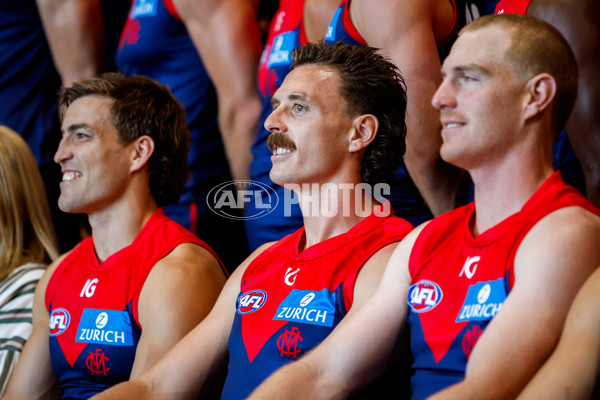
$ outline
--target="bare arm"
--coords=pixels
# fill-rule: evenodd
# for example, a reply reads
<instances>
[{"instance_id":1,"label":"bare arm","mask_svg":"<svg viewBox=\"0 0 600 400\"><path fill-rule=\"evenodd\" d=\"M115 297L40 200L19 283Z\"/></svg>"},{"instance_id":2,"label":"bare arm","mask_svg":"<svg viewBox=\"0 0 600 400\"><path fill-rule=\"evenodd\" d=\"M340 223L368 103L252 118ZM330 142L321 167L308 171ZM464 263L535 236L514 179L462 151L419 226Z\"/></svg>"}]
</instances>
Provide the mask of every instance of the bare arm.
<instances>
[{"instance_id":1,"label":"bare arm","mask_svg":"<svg viewBox=\"0 0 600 400\"><path fill-rule=\"evenodd\" d=\"M240 290L241 278L250 261L273 243L269 243L259 248L243 263L238 267L227 281L215 305L206 318L188 334L155 365L136 379L114 386L93 398L99 400L144 398L145 399L197 399L199 392L205 394L211 390L220 388L209 387L211 383L220 382L225 372L227 359L227 344L235 313L236 300Z\"/></svg>"},{"instance_id":2,"label":"bare arm","mask_svg":"<svg viewBox=\"0 0 600 400\"><path fill-rule=\"evenodd\" d=\"M569 139L581 164L585 177L587 196L596 206L600 206L600 118L600 79L597 74L600 67L600 3L594 0L532 0L526 14L548 21L563 34L572 48L578 63L580 77L579 78L578 93L575 105L566 127Z\"/></svg>"},{"instance_id":3,"label":"bare arm","mask_svg":"<svg viewBox=\"0 0 600 400\"><path fill-rule=\"evenodd\" d=\"M416 228L397 247L390 259L380 284L375 294L358 310L351 310L331 334L316 348L301 359L278 370L254 391L249 399L318 399L343 398L372 381L385 367L394 351L398 336L406 327L408 289L410 285L410 277L408 271L408 256L420 229Z\"/></svg>"},{"instance_id":4,"label":"bare arm","mask_svg":"<svg viewBox=\"0 0 600 400\"><path fill-rule=\"evenodd\" d=\"M36 0L46 35L51 51L54 62L61 77L63 85L68 86L75 82L95 75L101 71L104 65L104 30L100 0Z\"/></svg>"},{"instance_id":5,"label":"bare arm","mask_svg":"<svg viewBox=\"0 0 600 400\"><path fill-rule=\"evenodd\" d=\"M178 246L169 254L157 263L150 273L142 289L139 300L139 320L142 327L142 332L131 373L131 379L139 376L153 365L184 336L208 315L225 283L226 279L217 260L206 249L194 244L186 243Z\"/></svg>"},{"instance_id":6,"label":"bare arm","mask_svg":"<svg viewBox=\"0 0 600 400\"><path fill-rule=\"evenodd\" d=\"M50 278L57 267L66 255L63 255L50 265L44 275L39 281L34 295L33 316L33 325L32 332L26 343L6 390L3 400L13 399L17 400L34 398L53 399L60 399L61 391L51 363L49 344L49 314L45 304L45 293Z\"/></svg>"},{"instance_id":7,"label":"bare arm","mask_svg":"<svg viewBox=\"0 0 600 400\"><path fill-rule=\"evenodd\" d=\"M219 122L227 156L234 179L240 180L249 178L248 168L251 160L250 148L255 138L261 107L256 85L258 63L262 48L254 9L251 0L222 0L218 1L206 0L173 0L174 4L179 12L217 90L219 107Z\"/></svg>"},{"instance_id":8,"label":"bare arm","mask_svg":"<svg viewBox=\"0 0 600 400\"><path fill-rule=\"evenodd\" d=\"M583 399L598 398L600 387L596 387L595 397L594 388L600 380L600 311L598 307L600 300L600 267L594 274L588 279L578 294L569 312L561 338L557 348L549 359L521 394L519 399Z\"/></svg>"},{"instance_id":9,"label":"bare arm","mask_svg":"<svg viewBox=\"0 0 600 400\"><path fill-rule=\"evenodd\" d=\"M369 0L353 0L350 7L351 17L360 33L370 46L380 48L400 70L406 82L408 99L406 120L407 128L405 163L412 178L435 216L452 209L457 205L458 187L464 172L442 161L439 152L442 142L440 131L441 127L439 113L431 104L431 99L441 81L441 62L439 58L433 24L434 15L438 12L438 0L412 1ZM450 7L449 3L445 1L445 6Z\"/></svg>"},{"instance_id":10,"label":"bare arm","mask_svg":"<svg viewBox=\"0 0 600 400\"><path fill-rule=\"evenodd\" d=\"M501 310L490 323L478 341L468 361L465 379L432 397L432 399L500 399L515 398L554 349L559 338L568 309L576 293L585 280L600 263L600 250L597 245L600 238L600 220L588 212L575 206L554 212L539 222L527 235L520 246L515 259L515 283Z\"/></svg>"},{"instance_id":11,"label":"bare arm","mask_svg":"<svg viewBox=\"0 0 600 400\"><path fill-rule=\"evenodd\" d=\"M385 272L386 267L399 242L395 242L384 247L375 253L365 264L358 275L354 289L354 298L353 303L348 315L355 313L372 297L380 285L382 277Z\"/></svg>"}]
</instances>

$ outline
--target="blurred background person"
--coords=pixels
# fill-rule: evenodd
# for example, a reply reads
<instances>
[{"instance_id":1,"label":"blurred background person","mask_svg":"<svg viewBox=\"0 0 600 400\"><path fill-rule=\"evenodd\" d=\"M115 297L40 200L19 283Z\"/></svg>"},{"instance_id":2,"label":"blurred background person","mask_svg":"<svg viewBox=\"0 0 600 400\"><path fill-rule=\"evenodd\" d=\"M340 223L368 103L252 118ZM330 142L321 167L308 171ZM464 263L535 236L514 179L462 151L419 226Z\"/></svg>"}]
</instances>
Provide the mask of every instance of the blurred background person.
<instances>
[{"instance_id":1,"label":"blurred background person","mask_svg":"<svg viewBox=\"0 0 600 400\"><path fill-rule=\"evenodd\" d=\"M217 2L206 0L133 0L127 21L120 40L116 60L118 69L128 75L139 74L152 78L170 87L175 97L180 100L185 108L192 137L192 143L189 155L190 179L177 205L165 207L166 214L207 242L217 253L231 272L248 254L242 218L242 208L231 204L226 213L232 218L226 218L213 212L206 202L211 189L231 180L247 180L250 160L250 146L254 137L261 105L256 90L256 71L260 54L261 44L254 5L250 0L222 0ZM231 186L232 191L235 199L235 188Z\"/></svg>"},{"instance_id":2,"label":"blurred background person","mask_svg":"<svg viewBox=\"0 0 600 400\"><path fill-rule=\"evenodd\" d=\"M246 218L245 225L249 247L251 252L265 243L278 240L300 228L303 224L302 214L298 204L285 204L286 199L292 199L292 192L274 183L269 176L272 166L271 158L272 154L266 143L270 133L263 125L272 111L271 100L273 95L280 86L287 75L291 64L290 51L309 42L316 42L324 37L327 31L327 27L336 10L339 0L281 0L271 21L258 70L258 88L262 106L256 137L251 149L253 158L250 166L251 190L260 194L260 201L246 203ZM271 205L270 213L255 219L255 216L261 215L263 203ZM278 203L270 201L274 193L277 197Z\"/></svg>"},{"instance_id":3,"label":"blurred background person","mask_svg":"<svg viewBox=\"0 0 600 400\"><path fill-rule=\"evenodd\" d=\"M600 79L596 76L600 65L600 3L593 0L502 0L497 3L495 12L523 14L535 17L551 24L565 36L575 55L580 73L577 97L574 108L565 128L555 142L553 155L555 168L560 170L564 180L579 190L598 207L600 207L600 118Z\"/></svg>"},{"instance_id":4,"label":"blurred background person","mask_svg":"<svg viewBox=\"0 0 600 400\"><path fill-rule=\"evenodd\" d=\"M46 264L58 257L57 241L53 229L43 184L35 159L27 144L16 132L5 126L0 126L0 212L0 316L0 392L1 396L21 353L22 348L32 330L32 307L35 287L46 269Z\"/></svg>"}]
</instances>

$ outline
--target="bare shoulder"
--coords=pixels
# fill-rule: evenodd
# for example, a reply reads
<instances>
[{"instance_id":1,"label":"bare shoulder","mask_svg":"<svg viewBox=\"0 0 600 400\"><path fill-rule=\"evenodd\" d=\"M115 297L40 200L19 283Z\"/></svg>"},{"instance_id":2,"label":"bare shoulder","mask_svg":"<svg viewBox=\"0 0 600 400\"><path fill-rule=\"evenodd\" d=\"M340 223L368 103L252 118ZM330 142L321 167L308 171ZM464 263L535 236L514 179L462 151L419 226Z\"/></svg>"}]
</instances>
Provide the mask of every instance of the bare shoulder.
<instances>
[{"instance_id":1,"label":"bare shoulder","mask_svg":"<svg viewBox=\"0 0 600 400\"><path fill-rule=\"evenodd\" d=\"M431 17L433 0L413 1L377 0L355 0L350 3L350 13L352 21L362 35L369 44L377 40L388 38L390 39L401 31L408 30L408 27L421 22L429 18L429 23L431 26ZM392 19L395 23L381 23Z\"/></svg>"},{"instance_id":2,"label":"bare shoulder","mask_svg":"<svg viewBox=\"0 0 600 400\"><path fill-rule=\"evenodd\" d=\"M260 246L249 255L242 263L238 269L240 268L244 269L251 263L261 254L266 250L271 247L277 243L279 242L275 241L272 241L274 242L267 242Z\"/></svg>"},{"instance_id":3,"label":"bare shoulder","mask_svg":"<svg viewBox=\"0 0 600 400\"><path fill-rule=\"evenodd\" d=\"M353 307L364 304L373 294L376 290L380 283L383 275L390 259L398 244L398 241L385 246L374 254L364 265L358 274L354 290L354 296Z\"/></svg>"},{"instance_id":4,"label":"bare shoulder","mask_svg":"<svg viewBox=\"0 0 600 400\"><path fill-rule=\"evenodd\" d=\"M207 249L199 245L191 243L183 243L174 248L171 252L157 262L148 276L147 280L143 287L154 287L158 288L173 287L199 286L206 290L210 288L218 293L226 281L226 276L217 258Z\"/></svg>"},{"instance_id":5,"label":"bare shoulder","mask_svg":"<svg viewBox=\"0 0 600 400\"><path fill-rule=\"evenodd\" d=\"M590 242L597 242L600 237L600 217L597 215L581 207L572 206L559 209L549 214L538 222L531 230L525 240L530 236L537 239L544 238L548 240L563 241L579 241L583 243ZM538 244L544 245L542 242Z\"/></svg>"},{"instance_id":6,"label":"bare shoulder","mask_svg":"<svg viewBox=\"0 0 600 400\"><path fill-rule=\"evenodd\" d=\"M541 280L550 285L564 286L569 283L573 284L575 290L600 263L600 217L580 207L568 207L552 212L537 223L524 238L516 254L515 261L515 275L516 285L524 279L531 278L530 284L539 284Z\"/></svg>"},{"instance_id":7,"label":"bare shoulder","mask_svg":"<svg viewBox=\"0 0 600 400\"><path fill-rule=\"evenodd\" d=\"M185 22L190 15L194 17L199 16L205 16L209 19L214 11L217 2L202 0L198 1L194 0L173 0L173 4L178 13Z\"/></svg>"}]
</instances>

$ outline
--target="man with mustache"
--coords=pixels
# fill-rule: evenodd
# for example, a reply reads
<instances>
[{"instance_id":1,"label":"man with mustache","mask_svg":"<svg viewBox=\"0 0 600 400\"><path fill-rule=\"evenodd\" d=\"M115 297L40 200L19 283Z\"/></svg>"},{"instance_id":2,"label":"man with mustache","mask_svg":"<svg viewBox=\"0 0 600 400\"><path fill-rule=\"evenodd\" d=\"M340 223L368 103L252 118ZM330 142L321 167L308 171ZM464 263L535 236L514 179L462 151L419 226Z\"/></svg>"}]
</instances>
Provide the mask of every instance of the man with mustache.
<instances>
[{"instance_id":1,"label":"man with mustache","mask_svg":"<svg viewBox=\"0 0 600 400\"><path fill-rule=\"evenodd\" d=\"M303 215L304 227L277 242L262 245L232 274L209 316L186 337L148 373L101 395L98 399L125 398L193 398L216 382L214 375L224 372L228 360L227 376L222 395L224 399L243 399L274 370L298 359L328 336L342 319L360 309L378 285L382 271L395 245L413 228L409 223L395 216L388 202L381 202L374 188L391 179L404 147L406 96L402 79L396 67L370 47L341 44L329 45L311 43L293 51L293 68L272 98L273 111L264 124L272 135L268 141L272 156L271 180L296 192Z\"/></svg>"},{"instance_id":2,"label":"man with mustache","mask_svg":"<svg viewBox=\"0 0 600 400\"><path fill-rule=\"evenodd\" d=\"M384 370L403 334L409 333L413 361L411 382L413 399L515 399L556 346L570 305L578 289L600 263L600 211L573 188L566 184L552 166L552 143L567 121L577 94L577 64L567 41L554 27L538 19L522 15L504 14L481 17L462 29L442 67L443 80L431 102L441 113L443 144L439 153L444 160L468 171L474 182L474 201L417 227L396 248L378 289L365 306L348 318L308 356L275 372L250 398L255 399L293 399L344 398Z\"/></svg>"}]
</instances>

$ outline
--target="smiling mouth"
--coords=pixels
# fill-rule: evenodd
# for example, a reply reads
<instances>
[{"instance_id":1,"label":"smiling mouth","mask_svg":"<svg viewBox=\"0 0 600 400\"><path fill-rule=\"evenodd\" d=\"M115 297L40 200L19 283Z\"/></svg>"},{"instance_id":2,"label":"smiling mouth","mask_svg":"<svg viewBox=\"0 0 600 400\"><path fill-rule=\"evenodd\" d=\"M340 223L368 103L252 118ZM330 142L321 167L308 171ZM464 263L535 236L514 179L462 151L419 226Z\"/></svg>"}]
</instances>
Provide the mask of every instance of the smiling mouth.
<instances>
[{"instance_id":1,"label":"smiling mouth","mask_svg":"<svg viewBox=\"0 0 600 400\"><path fill-rule=\"evenodd\" d=\"M267 139L267 145L270 150L274 156L288 154L296 150L295 143L287 136L281 133L276 132L269 135Z\"/></svg>"},{"instance_id":2,"label":"smiling mouth","mask_svg":"<svg viewBox=\"0 0 600 400\"><path fill-rule=\"evenodd\" d=\"M460 120L449 117L447 117L441 119L441 124L443 129L450 129L457 128L461 127L465 125L465 122Z\"/></svg>"},{"instance_id":3,"label":"smiling mouth","mask_svg":"<svg viewBox=\"0 0 600 400\"><path fill-rule=\"evenodd\" d=\"M65 182L73 181L77 179L82 176L82 174L78 172L68 171L70 172L64 172L62 176L62 181Z\"/></svg>"},{"instance_id":4,"label":"smiling mouth","mask_svg":"<svg viewBox=\"0 0 600 400\"><path fill-rule=\"evenodd\" d=\"M277 155L288 154L292 152L292 150L286 148L278 147L277 148L273 150L273 155Z\"/></svg>"}]
</instances>

